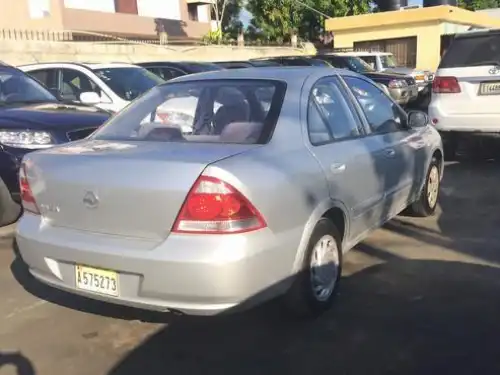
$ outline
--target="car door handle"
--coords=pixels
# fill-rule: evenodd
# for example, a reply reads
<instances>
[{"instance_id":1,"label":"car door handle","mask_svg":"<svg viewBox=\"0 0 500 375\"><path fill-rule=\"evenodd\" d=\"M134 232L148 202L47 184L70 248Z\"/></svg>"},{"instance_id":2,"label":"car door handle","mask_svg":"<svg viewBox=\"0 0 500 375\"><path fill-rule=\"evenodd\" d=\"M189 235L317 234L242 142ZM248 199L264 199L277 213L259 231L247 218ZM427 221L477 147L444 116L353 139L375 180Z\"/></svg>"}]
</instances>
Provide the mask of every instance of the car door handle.
<instances>
[{"instance_id":1,"label":"car door handle","mask_svg":"<svg viewBox=\"0 0 500 375\"><path fill-rule=\"evenodd\" d=\"M387 157L394 157L396 152L395 151L394 149L388 149L384 151L384 155Z\"/></svg>"},{"instance_id":2,"label":"car door handle","mask_svg":"<svg viewBox=\"0 0 500 375\"><path fill-rule=\"evenodd\" d=\"M346 169L346 165L344 164L339 163L335 163L330 166L331 173L341 173L345 171Z\"/></svg>"}]
</instances>

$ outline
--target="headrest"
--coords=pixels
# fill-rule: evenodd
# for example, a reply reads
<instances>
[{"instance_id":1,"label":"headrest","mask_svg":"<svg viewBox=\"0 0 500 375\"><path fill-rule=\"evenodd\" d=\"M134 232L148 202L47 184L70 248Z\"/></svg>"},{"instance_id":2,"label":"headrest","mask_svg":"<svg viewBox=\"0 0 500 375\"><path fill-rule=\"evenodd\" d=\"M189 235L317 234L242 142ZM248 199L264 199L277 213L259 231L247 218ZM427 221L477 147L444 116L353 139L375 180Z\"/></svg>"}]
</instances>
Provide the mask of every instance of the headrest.
<instances>
[{"instance_id":1,"label":"headrest","mask_svg":"<svg viewBox=\"0 0 500 375\"><path fill-rule=\"evenodd\" d=\"M222 131L220 138L220 142L235 143L255 143L260 136L262 132L263 127L263 123L259 122L233 122L226 125Z\"/></svg>"}]
</instances>

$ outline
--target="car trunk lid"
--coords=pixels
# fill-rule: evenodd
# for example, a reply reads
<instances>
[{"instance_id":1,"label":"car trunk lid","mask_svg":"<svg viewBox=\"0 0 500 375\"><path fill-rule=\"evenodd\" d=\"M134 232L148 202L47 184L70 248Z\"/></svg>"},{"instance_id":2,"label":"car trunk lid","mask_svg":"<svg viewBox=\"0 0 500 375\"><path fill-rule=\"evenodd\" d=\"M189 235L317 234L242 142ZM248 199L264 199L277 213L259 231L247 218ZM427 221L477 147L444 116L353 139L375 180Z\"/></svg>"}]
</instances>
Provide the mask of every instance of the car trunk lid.
<instances>
[{"instance_id":1,"label":"car trunk lid","mask_svg":"<svg viewBox=\"0 0 500 375\"><path fill-rule=\"evenodd\" d=\"M159 241L167 237L190 188L209 163L210 164L260 146L255 145L194 143L132 142L83 141L28 155L25 160L30 186L41 214L50 225L97 233L148 239Z\"/></svg>"}]
</instances>

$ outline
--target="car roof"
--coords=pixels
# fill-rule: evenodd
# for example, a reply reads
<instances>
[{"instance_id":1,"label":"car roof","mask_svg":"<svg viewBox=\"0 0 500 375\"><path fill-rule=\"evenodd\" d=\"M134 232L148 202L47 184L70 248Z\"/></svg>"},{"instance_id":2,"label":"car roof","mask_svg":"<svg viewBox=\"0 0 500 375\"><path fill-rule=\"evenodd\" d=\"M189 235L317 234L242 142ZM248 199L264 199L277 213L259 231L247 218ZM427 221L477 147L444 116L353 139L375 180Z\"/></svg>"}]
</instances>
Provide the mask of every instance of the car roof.
<instances>
[{"instance_id":1,"label":"car roof","mask_svg":"<svg viewBox=\"0 0 500 375\"><path fill-rule=\"evenodd\" d=\"M327 67L307 66L294 67L281 66L277 67L262 67L258 68L254 67L244 69L224 70L199 73L195 75L189 75L178 77L168 82L179 82L203 80L222 79L255 79L280 80L289 83L307 79L310 76L316 76L319 78L323 76L330 76L334 74L347 75L357 75L357 74L346 70Z\"/></svg>"},{"instance_id":2,"label":"car roof","mask_svg":"<svg viewBox=\"0 0 500 375\"><path fill-rule=\"evenodd\" d=\"M93 70L96 69L121 68L126 67L136 67L138 66L128 63L115 62L105 63L97 63L75 62L66 62L63 61L59 62L43 62L39 63L31 64L20 65L20 67L32 67L51 66L55 67L59 65L71 65L83 67Z\"/></svg>"},{"instance_id":3,"label":"car roof","mask_svg":"<svg viewBox=\"0 0 500 375\"><path fill-rule=\"evenodd\" d=\"M496 28L498 29L473 29L465 31L455 34L454 39L460 38L459 39L472 37L485 36L493 34L500 34L500 29Z\"/></svg>"},{"instance_id":4,"label":"car roof","mask_svg":"<svg viewBox=\"0 0 500 375\"><path fill-rule=\"evenodd\" d=\"M336 52L332 54L323 54L326 55L336 55L343 56L341 55L350 56L368 56L387 55L392 55L392 53L388 52L368 51L348 51L346 52Z\"/></svg>"}]
</instances>

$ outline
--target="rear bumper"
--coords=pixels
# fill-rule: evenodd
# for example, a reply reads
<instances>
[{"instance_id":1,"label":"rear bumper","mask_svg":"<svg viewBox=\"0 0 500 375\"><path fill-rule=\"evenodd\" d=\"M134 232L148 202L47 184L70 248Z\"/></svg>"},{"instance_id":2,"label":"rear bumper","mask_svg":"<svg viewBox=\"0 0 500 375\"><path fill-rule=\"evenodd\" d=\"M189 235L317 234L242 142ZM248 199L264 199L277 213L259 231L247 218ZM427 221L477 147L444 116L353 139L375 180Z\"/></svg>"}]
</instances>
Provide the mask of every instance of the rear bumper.
<instances>
[{"instance_id":1,"label":"rear bumper","mask_svg":"<svg viewBox=\"0 0 500 375\"><path fill-rule=\"evenodd\" d=\"M244 309L285 292L290 284L290 274L298 241L292 234L276 236L268 229L240 235L210 236L172 234L160 245L143 240L81 232L72 229L51 227L38 216L25 214L18 223L16 236L20 254L34 277L45 283L72 293L112 303L158 311L174 311L195 315L213 315L229 310ZM112 297L81 290L76 287L75 264L110 270L118 272L119 297Z\"/></svg>"},{"instance_id":2,"label":"rear bumper","mask_svg":"<svg viewBox=\"0 0 500 375\"><path fill-rule=\"evenodd\" d=\"M429 117L437 130L441 132L452 132L475 133L500 133L500 125L499 116L494 114L449 114L445 112L439 104L439 101L433 99L428 108Z\"/></svg>"}]
</instances>

